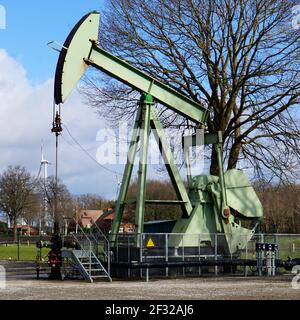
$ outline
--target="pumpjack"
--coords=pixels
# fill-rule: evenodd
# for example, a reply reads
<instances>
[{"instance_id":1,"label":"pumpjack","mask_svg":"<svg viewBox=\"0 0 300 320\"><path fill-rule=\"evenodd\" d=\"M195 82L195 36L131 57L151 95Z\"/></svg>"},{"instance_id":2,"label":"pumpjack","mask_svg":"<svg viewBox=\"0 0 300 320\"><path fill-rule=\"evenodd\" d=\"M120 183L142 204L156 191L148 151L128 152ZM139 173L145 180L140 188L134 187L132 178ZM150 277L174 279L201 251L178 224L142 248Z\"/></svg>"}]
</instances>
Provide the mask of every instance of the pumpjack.
<instances>
[{"instance_id":1,"label":"pumpjack","mask_svg":"<svg viewBox=\"0 0 300 320\"><path fill-rule=\"evenodd\" d=\"M190 234L203 234L202 241L213 243L212 234L221 233L225 235L223 246L225 254L233 254L244 248L255 232L256 225L263 215L262 206L254 190L245 174L240 170L230 170L224 172L222 151L223 145L222 132L208 132L204 134L203 145L211 145L216 151L219 168L218 176L208 175L192 176L188 158L190 147L196 146L197 140L195 135L183 138L192 142L189 146L184 148L187 156L187 178L188 184L187 188L176 164L164 130L156 109L158 103L192 121L199 128L204 128L209 115L209 110L191 99L158 80L108 52L99 46L98 39L99 35L100 13L92 12L82 18L71 32L61 48L55 76L55 105L61 105L67 100L74 88L90 66L95 68L139 92L141 97L135 123L126 165L116 207L115 216L110 236L110 240L113 244L120 228L134 165L134 161L140 145L138 188L135 213L136 234L142 234L144 230L144 219L145 205L150 203L179 205L182 210L182 215L176 222L171 233ZM178 199L171 201L147 200L145 196L146 184L149 137L152 131L158 143L160 152ZM192 237L186 237L184 247L191 247L198 246L197 240ZM170 245L179 247L182 239L174 237Z\"/></svg>"}]
</instances>

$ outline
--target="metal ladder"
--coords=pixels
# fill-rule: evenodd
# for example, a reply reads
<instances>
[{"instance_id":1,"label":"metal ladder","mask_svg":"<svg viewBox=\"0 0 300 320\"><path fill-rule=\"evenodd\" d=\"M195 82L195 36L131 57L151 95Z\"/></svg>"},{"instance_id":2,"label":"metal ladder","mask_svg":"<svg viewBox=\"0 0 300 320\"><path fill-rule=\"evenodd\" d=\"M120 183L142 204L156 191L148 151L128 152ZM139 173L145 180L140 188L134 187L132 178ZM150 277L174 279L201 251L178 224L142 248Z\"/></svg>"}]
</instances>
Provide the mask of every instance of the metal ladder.
<instances>
[{"instance_id":1,"label":"metal ladder","mask_svg":"<svg viewBox=\"0 0 300 320\"><path fill-rule=\"evenodd\" d=\"M110 260L108 256L108 269L105 268L95 253L93 249L99 247L99 243L94 235L90 234L90 235L86 234L79 224L78 229L81 233L73 234L72 235L78 246L79 250L73 250L64 252L64 257L72 259L76 267L83 277L87 281L91 283L98 279L106 278L111 282L112 280L110 276Z\"/></svg>"}]
</instances>

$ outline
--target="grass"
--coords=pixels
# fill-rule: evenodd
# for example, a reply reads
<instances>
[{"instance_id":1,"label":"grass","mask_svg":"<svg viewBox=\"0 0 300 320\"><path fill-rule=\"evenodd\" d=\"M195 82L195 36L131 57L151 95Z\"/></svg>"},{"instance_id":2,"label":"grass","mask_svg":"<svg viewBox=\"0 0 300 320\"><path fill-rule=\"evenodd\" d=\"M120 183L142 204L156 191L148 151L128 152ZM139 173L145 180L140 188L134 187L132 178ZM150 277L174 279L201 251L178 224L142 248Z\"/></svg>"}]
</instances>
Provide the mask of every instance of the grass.
<instances>
[{"instance_id":1,"label":"grass","mask_svg":"<svg viewBox=\"0 0 300 320\"><path fill-rule=\"evenodd\" d=\"M292 258L300 258L300 237L291 235L292 236L279 236L278 239L280 251L279 250L280 259L285 259L289 256ZM39 252L35 245L20 245L20 261L36 261L36 257ZM14 244L15 245L0 245L0 260L18 260L18 246ZM248 247L249 249L247 259L256 259L255 246L253 245ZM46 257L50 250L51 249L43 248L42 251L42 258L47 259ZM246 258L246 254L244 250L241 254L241 258ZM100 246L99 251L101 253L103 249ZM270 241L272 239L266 239L265 238L266 242Z\"/></svg>"},{"instance_id":2,"label":"grass","mask_svg":"<svg viewBox=\"0 0 300 320\"><path fill-rule=\"evenodd\" d=\"M36 261L36 257L39 252L35 245L29 245L31 246L23 245L21 247L20 245L19 256L19 260L22 261ZM9 246L4 245L0 245L0 260L18 260L18 246L16 245L7 245ZM46 249L42 249L42 258L45 258L49 251L49 249L44 248Z\"/></svg>"},{"instance_id":3,"label":"grass","mask_svg":"<svg viewBox=\"0 0 300 320\"><path fill-rule=\"evenodd\" d=\"M274 236L270 236L266 235L264 241L266 243L277 243L279 246L279 254L278 258L284 260L285 260L289 257L293 259L294 258L300 258L300 236L290 235L278 235L277 238L277 242ZM241 251L241 258L246 259L246 258L251 259L256 259L255 243L251 241L248 245L248 254L246 257L246 250Z\"/></svg>"},{"instance_id":4,"label":"grass","mask_svg":"<svg viewBox=\"0 0 300 320\"><path fill-rule=\"evenodd\" d=\"M300 236L290 235L283 235L285 236L278 235L277 238L277 242L275 238L275 237L270 236L266 236L265 242L274 242L272 243L276 242L279 246L279 258L285 260L289 257L294 258L300 258Z\"/></svg>"}]
</instances>

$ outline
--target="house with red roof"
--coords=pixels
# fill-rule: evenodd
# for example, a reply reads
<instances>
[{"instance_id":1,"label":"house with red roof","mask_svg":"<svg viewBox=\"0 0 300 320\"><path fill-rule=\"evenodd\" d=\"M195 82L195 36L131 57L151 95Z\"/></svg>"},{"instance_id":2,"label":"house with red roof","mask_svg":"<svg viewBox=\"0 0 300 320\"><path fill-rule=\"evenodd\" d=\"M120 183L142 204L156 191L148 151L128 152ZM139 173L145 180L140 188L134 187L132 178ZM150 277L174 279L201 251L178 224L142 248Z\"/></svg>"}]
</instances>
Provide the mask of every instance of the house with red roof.
<instances>
[{"instance_id":1,"label":"house with red roof","mask_svg":"<svg viewBox=\"0 0 300 320\"><path fill-rule=\"evenodd\" d=\"M115 216L115 212L114 209L110 208L103 213L96 222L98 226L103 232L107 234L111 231L113 222ZM131 211L125 209L124 211L123 220L120 226L120 228L119 232L122 233L134 233L135 231L135 224L130 222Z\"/></svg>"}]
</instances>

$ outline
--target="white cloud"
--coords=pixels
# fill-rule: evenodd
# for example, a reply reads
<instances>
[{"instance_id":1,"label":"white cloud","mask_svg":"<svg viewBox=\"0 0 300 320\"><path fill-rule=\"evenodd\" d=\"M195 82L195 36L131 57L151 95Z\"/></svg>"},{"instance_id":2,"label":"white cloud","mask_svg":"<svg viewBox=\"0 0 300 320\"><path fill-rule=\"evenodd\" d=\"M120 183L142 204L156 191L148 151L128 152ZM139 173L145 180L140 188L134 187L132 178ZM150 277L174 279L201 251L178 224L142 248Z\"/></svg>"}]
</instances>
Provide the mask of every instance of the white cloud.
<instances>
[{"instance_id":1,"label":"white cloud","mask_svg":"<svg viewBox=\"0 0 300 320\"><path fill-rule=\"evenodd\" d=\"M37 86L32 86L26 75L26 71L21 64L9 56L5 50L0 49L0 117L1 121L0 132L0 171L5 170L8 165L23 165L31 172L36 174L39 168L41 140L45 141L45 155L53 164L55 159L54 136L51 132L53 95L53 78ZM115 196L116 190L116 180L114 176L98 166L79 149L64 130L63 136L60 140L60 161L59 166L60 176L67 185L72 193L84 193L88 192L97 193L110 198ZM83 104L80 94L75 91L66 104L62 106L62 119L76 139L95 157L98 145L96 138L98 130L104 127L104 122L97 117L92 109ZM55 166L51 166L48 174L53 174ZM121 168L110 167L110 169L121 172Z\"/></svg>"}]
</instances>

